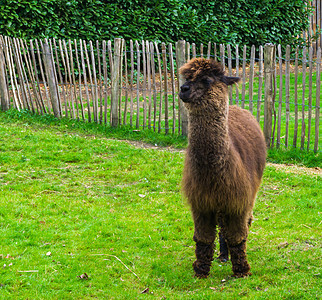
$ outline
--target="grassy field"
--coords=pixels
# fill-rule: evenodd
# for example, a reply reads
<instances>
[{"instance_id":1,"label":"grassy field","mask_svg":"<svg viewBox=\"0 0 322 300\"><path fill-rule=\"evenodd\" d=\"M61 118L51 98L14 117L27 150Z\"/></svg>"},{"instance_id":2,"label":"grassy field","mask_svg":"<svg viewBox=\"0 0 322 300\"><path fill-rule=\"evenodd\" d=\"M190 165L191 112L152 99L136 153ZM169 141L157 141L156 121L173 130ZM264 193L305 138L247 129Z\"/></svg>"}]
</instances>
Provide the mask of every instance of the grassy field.
<instances>
[{"instance_id":1,"label":"grassy field","mask_svg":"<svg viewBox=\"0 0 322 300\"><path fill-rule=\"evenodd\" d=\"M22 113L10 112L0 114L0 299L147 299L234 299L238 298L257 299L318 299L322 298L321 283L321 227L321 154L308 153L299 151L271 151L254 212L255 219L249 237L248 254L253 276L242 279L232 279L231 264L214 261L210 276L206 281L193 278L192 263L194 259L193 225L189 210L180 192L180 184L186 140L178 137L159 135L146 131L106 128L65 120L59 122L49 117L35 117ZM149 141L150 146L137 142L120 141L119 139ZM293 165L274 164L283 161Z\"/></svg>"}]
</instances>

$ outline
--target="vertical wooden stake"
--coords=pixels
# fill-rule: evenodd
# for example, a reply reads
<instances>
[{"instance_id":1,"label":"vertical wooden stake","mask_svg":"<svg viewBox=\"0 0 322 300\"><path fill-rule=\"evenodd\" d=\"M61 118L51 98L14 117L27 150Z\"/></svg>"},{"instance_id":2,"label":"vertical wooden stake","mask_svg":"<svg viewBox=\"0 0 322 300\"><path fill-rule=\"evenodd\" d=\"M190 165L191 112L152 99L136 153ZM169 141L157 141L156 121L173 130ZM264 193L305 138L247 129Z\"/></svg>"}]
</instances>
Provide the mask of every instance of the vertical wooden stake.
<instances>
[{"instance_id":1,"label":"vertical wooden stake","mask_svg":"<svg viewBox=\"0 0 322 300\"><path fill-rule=\"evenodd\" d=\"M234 76L239 77L239 48L237 44L235 49L236 57L236 75ZM236 104L238 107L239 103L239 86L237 83L236 88Z\"/></svg>"},{"instance_id":2,"label":"vertical wooden stake","mask_svg":"<svg viewBox=\"0 0 322 300\"><path fill-rule=\"evenodd\" d=\"M312 45L309 49L309 90L308 109L308 123L307 142L307 151L311 150L310 149L311 130L312 112L312 86L313 68L313 49Z\"/></svg>"},{"instance_id":3,"label":"vertical wooden stake","mask_svg":"<svg viewBox=\"0 0 322 300\"><path fill-rule=\"evenodd\" d=\"M195 43L192 43L192 57L195 58L196 58L196 47Z\"/></svg>"},{"instance_id":4,"label":"vertical wooden stake","mask_svg":"<svg viewBox=\"0 0 322 300\"><path fill-rule=\"evenodd\" d=\"M246 45L244 45L243 50L243 55L242 72L242 99L241 108L244 108L245 104L245 100L246 86L246 56L247 50Z\"/></svg>"},{"instance_id":5,"label":"vertical wooden stake","mask_svg":"<svg viewBox=\"0 0 322 300\"><path fill-rule=\"evenodd\" d=\"M168 78L167 65L166 48L165 43L162 43L162 52L163 64L163 68L164 74L163 72L164 78L164 91L165 117L165 133L168 134L169 130L169 124L168 105Z\"/></svg>"},{"instance_id":6,"label":"vertical wooden stake","mask_svg":"<svg viewBox=\"0 0 322 300\"><path fill-rule=\"evenodd\" d=\"M112 77L111 75L112 83L111 104L111 108L112 124L110 124L114 127L118 126L118 111L119 89L119 84L120 76L119 71L120 73L120 66L119 68L120 63L121 39L117 37L114 41L114 59L112 71Z\"/></svg>"},{"instance_id":7,"label":"vertical wooden stake","mask_svg":"<svg viewBox=\"0 0 322 300\"><path fill-rule=\"evenodd\" d=\"M104 39L103 44L103 48L102 52L103 60L103 68L104 86L104 124L107 124L107 69L106 52L106 42Z\"/></svg>"},{"instance_id":8,"label":"vertical wooden stake","mask_svg":"<svg viewBox=\"0 0 322 300\"><path fill-rule=\"evenodd\" d=\"M227 46L228 65L228 75L231 76L232 76L232 59L231 50L231 46L229 43ZM227 88L229 88L229 102L231 106L233 103L233 90L231 85Z\"/></svg>"},{"instance_id":9,"label":"vertical wooden stake","mask_svg":"<svg viewBox=\"0 0 322 300\"><path fill-rule=\"evenodd\" d=\"M256 46L252 45L251 50L250 66L249 81L249 110L253 115L253 90L254 74L255 56L255 47Z\"/></svg>"},{"instance_id":10,"label":"vertical wooden stake","mask_svg":"<svg viewBox=\"0 0 322 300\"><path fill-rule=\"evenodd\" d=\"M134 71L134 57L133 42L134 41L130 40L130 48L131 66L130 84L130 125L132 128L133 122L133 114L134 110L133 105L133 89Z\"/></svg>"},{"instance_id":11,"label":"vertical wooden stake","mask_svg":"<svg viewBox=\"0 0 322 300\"><path fill-rule=\"evenodd\" d=\"M223 67L224 72L225 70L225 46L224 44L220 44L220 55L221 63Z\"/></svg>"},{"instance_id":12,"label":"vertical wooden stake","mask_svg":"<svg viewBox=\"0 0 322 300\"><path fill-rule=\"evenodd\" d=\"M146 70L147 66L146 57L145 43L142 39L142 64L143 78L142 87L143 105L143 128L144 130L146 126L147 112L147 107L146 88L146 74L147 74Z\"/></svg>"},{"instance_id":13,"label":"vertical wooden stake","mask_svg":"<svg viewBox=\"0 0 322 300\"><path fill-rule=\"evenodd\" d=\"M271 142L272 126L273 99L273 78L275 70L275 48L273 44L266 44L264 50L264 65L265 87L265 91L264 95L265 99L264 106L264 134L267 147L270 147Z\"/></svg>"},{"instance_id":14,"label":"vertical wooden stake","mask_svg":"<svg viewBox=\"0 0 322 300\"><path fill-rule=\"evenodd\" d=\"M159 111L158 122L158 133L162 132L161 131L161 126L162 108L162 101L163 97L162 94L163 90L162 75L161 61L160 54L157 43L155 41L154 43L155 47L158 61L158 67L160 82L160 88L159 93L160 91Z\"/></svg>"},{"instance_id":15,"label":"vertical wooden stake","mask_svg":"<svg viewBox=\"0 0 322 300\"><path fill-rule=\"evenodd\" d=\"M258 93L257 110L257 118L258 124L260 121L260 117L262 98L262 92L263 74L263 46L260 46L259 49L259 82Z\"/></svg>"},{"instance_id":16,"label":"vertical wooden stake","mask_svg":"<svg viewBox=\"0 0 322 300\"><path fill-rule=\"evenodd\" d=\"M137 57L137 72L136 89L136 100L137 104L136 121L136 127L137 129L139 128L140 118L139 120L140 114L140 76L140 47L138 41L135 41Z\"/></svg>"},{"instance_id":17,"label":"vertical wooden stake","mask_svg":"<svg viewBox=\"0 0 322 300\"><path fill-rule=\"evenodd\" d=\"M306 47L303 48L302 65L302 111L301 138L301 150L304 150L305 136L306 125L305 122L305 95L306 77L306 67L307 63L306 56L306 51L307 53Z\"/></svg>"},{"instance_id":18,"label":"vertical wooden stake","mask_svg":"<svg viewBox=\"0 0 322 300\"><path fill-rule=\"evenodd\" d=\"M318 150L319 132L319 128L320 108L320 103L321 93L320 95L321 87L321 48L319 47L317 52L316 79L317 77L316 84L316 101L315 120L315 135L314 152L317 152Z\"/></svg>"},{"instance_id":19,"label":"vertical wooden stake","mask_svg":"<svg viewBox=\"0 0 322 300\"><path fill-rule=\"evenodd\" d=\"M173 50L172 45L170 42L168 48L169 49L169 53L170 69L171 80L172 92L172 122L173 120L172 128L172 132L174 135L176 123L176 111L175 107L176 101L175 102L176 94L175 82L174 71L174 65Z\"/></svg>"},{"instance_id":20,"label":"vertical wooden stake","mask_svg":"<svg viewBox=\"0 0 322 300\"><path fill-rule=\"evenodd\" d=\"M0 92L1 108L4 112L5 111L9 109L9 98L7 86L7 82L5 68L5 60L4 56L3 51L4 46L0 38Z\"/></svg>"},{"instance_id":21,"label":"vertical wooden stake","mask_svg":"<svg viewBox=\"0 0 322 300\"><path fill-rule=\"evenodd\" d=\"M282 52L281 46L279 43L278 47L279 67L279 96L278 113L277 130L276 147L279 148L281 143L281 119L282 111L283 91L283 71Z\"/></svg>"},{"instance_id":22,"label":"vertical wooden stake","mask_svg":"<svg viewBox=\"0 0 322 300\"><path fill-rule=\"evenodd\" d=\"M291 46L287 45L286 50L285 77L285 90L286 114L286 120L285 139L285 146L288 147L289 141L289 130L290 110L290 64L290 47Z\"/></svg>"},{"instance_id":23,"label":"vertical wooden stake","mask_svg":"<svg viewBox=\"0 0 322 300\"><path fill-rule=\"evenodd\" d=\"M299 46L297 46L296 49L295 54L295 58L294 81L294 105L295 107L294 112L295 116L294 125L293 146L295 148L296 148L297 142L298 124L298 60L299 50Z\"/></svg>"},{"instance_id":24,"label":"vertical wooden stake","mask_svg":"<svg viewBox=\"0 0 322 300\"><path fill-rule=\"evenodd\" d=\"M59 109L59 103L57 89L58 83L56 82L53 65L52 56L50 52L48 43L46 42L43 44L44 48L44 60L45 68L47 75L48 82L51 101L52 106L54 114L55 117L59 118L61 114L60 110Z\"/></svg>"},{"instance_id":25,"label":"vertical wooden stake","mask_svg":"<svg viewBox=\"0 0 322 300\"><path fill-rule=\"evenodd\" d=\"M180 111L181 131L182 135L187 136L188 132L188 117L186 109L181 99L180 100ZM178 67L177 65L178 72L179 74L179 71L180 67L184 65L186 62L185 57L186 59L185 52L185 41L181 39L178 43L177 51L178 51L177 55ZM179 84L179 88L184 84L185 80L182 75L178 74Z\"/></svg>"}]
</instances>

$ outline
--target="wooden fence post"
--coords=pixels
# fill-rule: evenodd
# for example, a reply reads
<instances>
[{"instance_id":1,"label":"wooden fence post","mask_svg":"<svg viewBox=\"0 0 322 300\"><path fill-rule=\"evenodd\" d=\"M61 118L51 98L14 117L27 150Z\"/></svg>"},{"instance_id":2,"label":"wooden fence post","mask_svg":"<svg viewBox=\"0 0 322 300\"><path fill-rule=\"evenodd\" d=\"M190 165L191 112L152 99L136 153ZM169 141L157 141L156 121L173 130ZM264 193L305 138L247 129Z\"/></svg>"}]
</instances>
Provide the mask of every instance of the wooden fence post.
<instances>
[{"instance_id":1,"label":"wooden fence post","mask_svg":"<svg viewBox=\"0 0 322 300\"><path fill-rule=\"evenodd\" d=\"M5 111L9 109L9 98L7 86L6 76L5 67L4 48L5 45L3 43L2 37L0 37L0 94L1 108L4 112Z\"/></svg>"},{"instance_id":2,"label":"wooden fence post","mask_svg":"<svg viewBox=\"0 0 322 300\"><path fill-rule=\"evenodd\" d=\"M270 147L271 143L272 127L272 121L273 105L274 105L273 101L274 95L273 96L274 85L273 81L275 69L275 46L272 44L266 44L264 50L264 71L265 83L264 106L264 126L263 130L267 147Z\"/></svg>"},{"instance_id":3,"label":"wooden fence post","mask_svg":"<svg viewBox=\"0 0 322 300\"><path fill-rule=\"evenodd\" d=\"M321 49L319 46L317 53L316 72L316 102L315 121L315 137L314 150L315 154L318 150L319 138L319 127L320 123L319 118L320 120L320 104L321 92L320 94L321 88Z\"/></svg>"},{"instance_id":4,"label":"wooden fence post","mask_svg":"<svg viewBox=\"0 0 322 300\"><path fill-rule=\"evenodd\" d=\"M45 71L46 71L49 88L50 97L53 110L54 114L54 116L58 118L61 116L61 112L59 108L58 91L57 92L58 85L58 81L57 83L54 71L54 63L52 59L52 55L48 44L46 40L43 45L44 53L44 59Z\"/></svg>"},{"instance_id":5,"label":"wooden fence post","mask_svg":"<svg viewBox=\"0 0 322 300\"><path fill-rule=\"evenodd\" d=\"M179 70L181 66L182 66L186 63L185 46L186 44L184 40L180 40L177 44L177 68L179 84L179 91L177 92L180 92L180 87L184 84L185 80L182 75L179 74ZM188 132L188 117L186 109L181 99L180 100L180 108L179 114L180 112L181 127L181 131L182 135L187 136Z\"/></svg>"},{"instance_id":6,"label":"wooden fence post","mask_svg":"<svg viewBox=\"0 0 322 300\"><path fill-rule=\"evenodd\" d=\"M118 126L119 121L118 114L118 105L120 90L119 91L120 71L120 64L121 58L120 60L121 52L121 38L115 38L114 41L114 55L112 71L111 78L111 88L112 86L111 95L111 125L114 127Z\"/></svg>"}]
</instances>

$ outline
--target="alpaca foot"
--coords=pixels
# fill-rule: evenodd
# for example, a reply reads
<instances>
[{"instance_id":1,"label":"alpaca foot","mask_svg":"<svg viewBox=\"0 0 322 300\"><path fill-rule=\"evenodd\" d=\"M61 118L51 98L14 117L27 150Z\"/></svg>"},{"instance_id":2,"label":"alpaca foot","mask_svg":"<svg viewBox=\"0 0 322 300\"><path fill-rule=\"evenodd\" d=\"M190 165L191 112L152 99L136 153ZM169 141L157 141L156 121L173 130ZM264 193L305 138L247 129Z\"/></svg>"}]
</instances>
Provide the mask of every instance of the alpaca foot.
<instances>
[{"instance_id":1,"label":"alpaca foot","mask_svg":"<svg viewBox=\"0 0 322 300\"><path fill-rule=\"evenodd\" d=\"M250 268L250 266L246 260L240 260L237 264L233 264L233 270L234 274L233 276L237 278L239 278L249 276L251 275Z\"/></svg>"},{"instance_id":2,"label":"alpaca foot","mask_svg":"<svg viewBox=\"0 0 322 300\"><path fill-rule=\"evenodd\" d=\"M217 258L219 261L224 263L229 261L229 259L228 255L220 254Z\"/></svg>"},{"instance_id":3,"label":"alpaca foot","mask_svg":"<svg viewBox=\"0 0 322 300\"><path fill-rule=\"evenodd\" d=\"M252 274L252 273L248 271L249 272L241 273L234 273L232 276L236 278L243 278L249 276L253 275Z\"/></svg>"},{"instance_id":4,"label":"alpaca foot","mask_svg":"<svg viewBox=\"0 0 322 300\"><path fill-rule=\"evenodd\" d=\"M202 278L207 278L209 276L210 268L211 264L196 260L193 264L193 268L195 272L195 274L194 276L201 279Z\"/></svg>"},{"instance_id":5,"label":"alpaca foot","mask_svg":"<svg viewBox=\"0 0 322 300\"><path fill-rule=\"evenodd\" d=\"M196 242L196 249L195 251L197 260L193 263L193 268L195 272L195 276L199 278L207 278L209 274L211 265L212 263L214 251L214 244L212 243L208 244L201 242Z\"/></svg>"},{"instance_id":6,"label":"alpaca foot","mask_svg":"<svg viewBox=\"0 0 322 300\"><path fill-rule=\"evenodd\" d=\"M246 241L247 240L243 241L239 244L235 246L230 246L230 250L232 266L232 269L235 277L239 278L240 277L245 277L251 275L250 270L250 266L247 261L246 254Z\"/></svg>"}]
</instances>

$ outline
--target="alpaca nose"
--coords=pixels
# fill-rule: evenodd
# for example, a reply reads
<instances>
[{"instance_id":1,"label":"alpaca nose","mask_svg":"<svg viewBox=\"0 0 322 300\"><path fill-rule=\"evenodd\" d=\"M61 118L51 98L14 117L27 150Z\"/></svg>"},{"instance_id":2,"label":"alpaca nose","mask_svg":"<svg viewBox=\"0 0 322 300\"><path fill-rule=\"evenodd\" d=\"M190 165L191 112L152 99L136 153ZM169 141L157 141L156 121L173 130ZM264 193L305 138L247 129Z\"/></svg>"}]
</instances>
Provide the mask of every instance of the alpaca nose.
<instances>
[{"instance_id":1,"label":"alpaca nose","mask_svg":"<svg viewBox=\"0 0 322 300\"><path fill-rule=\"evenodd\" d=\"M181 88L181 92L184 92L182 93L189 91L190 89L191 88L187 85L182 85Z\"/></svg>"}]
</instances>

